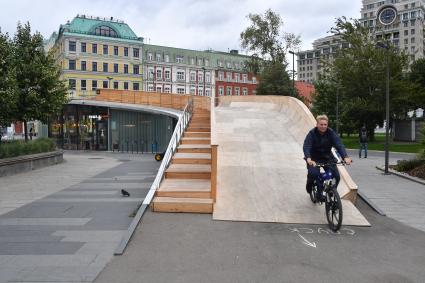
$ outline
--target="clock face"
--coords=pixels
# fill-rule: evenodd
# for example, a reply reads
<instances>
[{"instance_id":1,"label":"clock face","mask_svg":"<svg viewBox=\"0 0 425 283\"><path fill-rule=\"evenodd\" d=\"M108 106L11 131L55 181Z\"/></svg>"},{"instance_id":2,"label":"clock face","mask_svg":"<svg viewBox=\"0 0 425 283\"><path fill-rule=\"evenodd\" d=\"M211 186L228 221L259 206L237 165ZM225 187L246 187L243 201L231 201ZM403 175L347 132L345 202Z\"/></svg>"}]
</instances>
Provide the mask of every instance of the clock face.
<instances>
[{"instance_id":1,"label":"clock face","mask_svg":"<svg viewBox=\"0 0 425 283\"><path fill-rule=\"evenodd\" d=\"M379 12L379 20L383 25L387 25L392 24L395 20L397 16L397 12L395 8L391 7L386 7Z\"/></svg>"}]
</instances>

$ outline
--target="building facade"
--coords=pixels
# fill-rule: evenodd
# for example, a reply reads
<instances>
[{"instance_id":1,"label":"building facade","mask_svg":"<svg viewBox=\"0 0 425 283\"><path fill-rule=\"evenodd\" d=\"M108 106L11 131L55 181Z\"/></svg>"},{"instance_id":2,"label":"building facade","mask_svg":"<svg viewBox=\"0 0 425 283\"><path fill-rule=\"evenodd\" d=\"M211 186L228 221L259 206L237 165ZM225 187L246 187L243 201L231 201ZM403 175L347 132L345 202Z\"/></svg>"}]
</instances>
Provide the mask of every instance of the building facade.
<instances>
[{"instance_id":1,"label":"building facade","mask_svg":"<svg viewBox=\"0 0 425 283\"><path fill-rule=\"evenodd\" d=\"M111 88L121 90L141 90L143 81L142 78L142 52L143 38L136 36L129 26L122 21L111 18L104 18L81 15L77 15L72 21L60 26L58 33L51 36L56 36L55 42L52 48L58 64L62 71L62 78L69 84L69 98L75 98L95 95L98 88Z\"/></svg>"},{"instance_id":2,"label":"building facade","mask_svg":"<svg viewBox=\"0 0 425 283\"><path fill-rule=\"evenodd\" d=\"M199 51L170 47L144 44L143 49L144 55L143 66L145 75L144 78L144 90L150 92L158 92L184 94L203 96L228 95L254 95L257 81L254 75L244 71L244 64L250 57L238 54L235 49L228 53L209 50L205 51Z\"/></svg>"},{"instance_id":3,"label":"building facade","mask_svg":"<svg viewBox=\"0 0 425 283\"><path fill-rule=\"evenodd\" d=\"M394 46L408 54L411 63L415 60L425 57L424 50L424 30L425 0L388 0L384 1L372 0L362 0L363 5L361 11L361 16L360 20L364 27L369 28L372 35L378 39L384 39L390 41ZM305 82L313 82L319 78L321 73L324 61L331 61L337 50L341 48L348 48L349 44L343 41L337 36L329 36L313 41L313 50L301 51L297 54L297 68L298 80ZM387 18L390 17L393 10L393 19L389 25L384 18L378 19L380 12L385 9L388 9Z\"/></svg>"}]
</instances>

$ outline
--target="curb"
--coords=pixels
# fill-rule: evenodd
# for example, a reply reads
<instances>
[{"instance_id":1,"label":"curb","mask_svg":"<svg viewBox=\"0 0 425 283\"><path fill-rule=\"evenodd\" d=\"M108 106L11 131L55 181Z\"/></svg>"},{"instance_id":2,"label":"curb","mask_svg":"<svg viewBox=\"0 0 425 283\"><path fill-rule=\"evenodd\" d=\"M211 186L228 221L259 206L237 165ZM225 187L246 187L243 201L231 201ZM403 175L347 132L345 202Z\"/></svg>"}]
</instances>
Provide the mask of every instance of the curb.
<instances>
[{"instance_id":1,"label":"curb","mask_svg":"<svg viewBox=\"0 0 425 283\"><path fill-rule=\"evenodd\" d=\"M425 180L423 180L419 178L411 176L405 173L399 172L392 169L388 168L388 172L391 174L404 178L409 180L420 184L425 185ZM376 166L376 170L377 169L381 171L385 171L384 166Z\"/></svg>"},{"instance_id":2,"label":"curb","mask_svg":"<svg viewBox=\"0 0 425 283\"><path fill-rule=\"evenodd\" d=\"M356 194L368 205L379 214L382 216L386 216L385 212L384 212L374 203L368 198L367 198L365 194L363 194L359 189Z\"/></svg>"}]
</instances>

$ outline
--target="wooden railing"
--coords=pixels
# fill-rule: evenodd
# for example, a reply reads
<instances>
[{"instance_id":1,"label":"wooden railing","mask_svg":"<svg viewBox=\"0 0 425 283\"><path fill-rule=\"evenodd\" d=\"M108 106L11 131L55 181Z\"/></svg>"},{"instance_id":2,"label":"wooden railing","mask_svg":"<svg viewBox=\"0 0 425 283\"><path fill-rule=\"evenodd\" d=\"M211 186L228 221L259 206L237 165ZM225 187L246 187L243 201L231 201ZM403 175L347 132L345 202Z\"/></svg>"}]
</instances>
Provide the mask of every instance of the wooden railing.
<instances>
[{"instance_id":1,"label":"wooden railing","mask_svg":"<svg viewBox=\"0 0 425 283\"><path fill-rule=\"evenodd\" d=\"M96 96L90 99L98 101L103 101L123 103L146 105L183 110L191 99L193 102L194 111L199 110L210 110L210 98L208 97L188 95L179 94L163 93L139 91L113 90L114 89L99 89Z\"/></svg>"}]
</instances>

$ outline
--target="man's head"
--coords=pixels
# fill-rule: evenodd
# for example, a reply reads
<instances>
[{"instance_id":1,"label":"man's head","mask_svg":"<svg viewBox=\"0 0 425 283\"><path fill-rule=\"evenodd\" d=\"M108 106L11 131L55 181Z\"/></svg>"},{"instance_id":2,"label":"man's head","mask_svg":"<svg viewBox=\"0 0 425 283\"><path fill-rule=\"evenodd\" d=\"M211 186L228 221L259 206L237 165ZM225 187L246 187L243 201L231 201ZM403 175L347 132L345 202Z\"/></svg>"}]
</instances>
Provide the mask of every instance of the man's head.
<instances>
[{"instance_id":1,"label":"man's head","mask_svg":"<svg viewBox=\"0 0 425 283\"><path fill-rule=\"evenodd\" d=\"M325 115L318 115L316 118L317 123L316 126L321 134L325 133L328 127L328 117Z\"/></svg>"}]
</instances>

